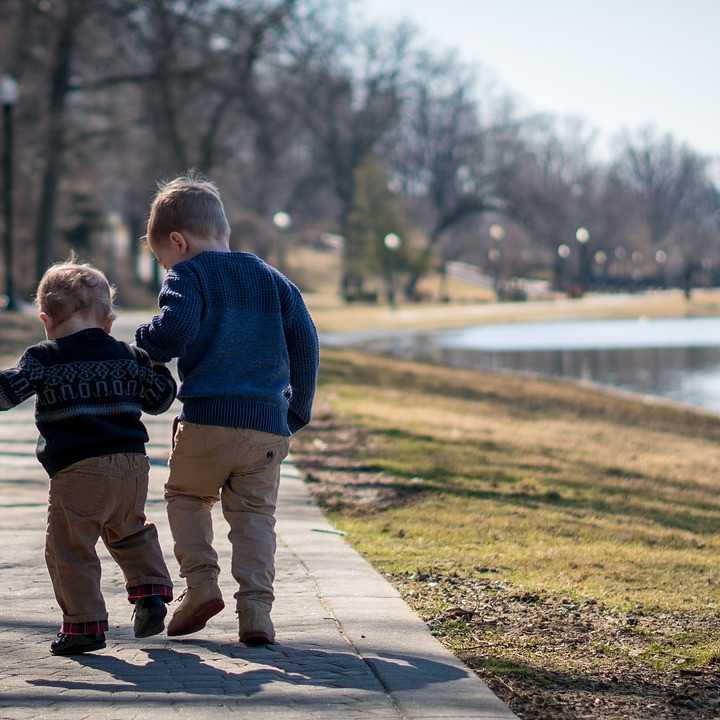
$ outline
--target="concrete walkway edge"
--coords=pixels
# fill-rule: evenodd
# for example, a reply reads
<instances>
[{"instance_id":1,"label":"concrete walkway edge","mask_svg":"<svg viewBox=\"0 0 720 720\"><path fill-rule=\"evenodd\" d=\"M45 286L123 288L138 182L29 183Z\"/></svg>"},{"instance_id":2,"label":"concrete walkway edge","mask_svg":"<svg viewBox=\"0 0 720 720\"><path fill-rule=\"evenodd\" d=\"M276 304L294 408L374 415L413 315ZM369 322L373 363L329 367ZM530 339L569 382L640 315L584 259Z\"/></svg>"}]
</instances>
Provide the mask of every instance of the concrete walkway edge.
<instances>
[{"instance_id":1,"label":"concrete walkway edge","mask_svg":"<svg viewBox=\"0 0 720 720\"><path fill-rule=\"evenodd\" d=\"M352 548L327 520L310 495L298 470L289 461L283 468L279 505L278 538L301 563L315 583L319 598L335 620L343 636L367 664L391 698L402 717L408 720L427 720L431 718L461 720L510 720L516 717L479 678L432 636L427 626L404 602L395 588ZM408 683L408 674L387 658L396 661L404 656L416 666L412 683ZM427 675L426 681L419 680L418 673Z\"/></svg>"}]
</instances>

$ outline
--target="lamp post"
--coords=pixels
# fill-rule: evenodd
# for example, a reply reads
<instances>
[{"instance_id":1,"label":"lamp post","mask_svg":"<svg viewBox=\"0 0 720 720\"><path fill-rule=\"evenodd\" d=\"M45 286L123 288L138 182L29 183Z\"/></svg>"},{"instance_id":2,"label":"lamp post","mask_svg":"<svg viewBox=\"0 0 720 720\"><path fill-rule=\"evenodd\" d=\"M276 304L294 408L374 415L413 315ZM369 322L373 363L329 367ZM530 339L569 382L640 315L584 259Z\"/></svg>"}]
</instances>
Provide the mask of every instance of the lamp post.
<instances>
[{"instance_id":1,"label":"lamp post","mask_svg":"<svg viewBox=\"0 0 720 720\"><path fill-rule=\"evenodd\" d=\"M280 232L284 233L292 227L292 218L290 214L284 211L278 211L272 216L273 223ZM285 273L285 245L284 238L278 238L276 240L276 260L279 270Z\"/></svg>"},{"instance_id":2,"label":"lamp post","mask_svg":"<svg viewBox=\"0 0 720 720\"><path fill-rule=\"evenodd\" d=\"M4 309L9 312L18 309L15 297L13 270L13 117L13 108L17 100L19 91L18 84L10 75L3 75L0 79L0 102L3 108L3 138L3 204L5 224L4 241L5 289L5 300Z\"/></svg>"},{"instance_id":3,"label":"lamp post","mask_svg":"<svg viewBox=\"0 0 720 720\"><path fill-rule=\"evenodd\" d=\"M666 288L668 284L667 280L666 269L668 258L668 254L663 250L658 250L655 255L655 260L658 269L657 273L658 279L662 287Z\"/></svg>"},{"instance_id":4,"label":"lamp post","mask_svg":"<svg viewBox=\"0 0 720 720\"><path fill-rule=\"evenodd\" d=\"M590 234L586 227L579 227L576 231L576 239L580 245L579 270L579 281L581 293L584 293L589 282L588 242L590 238Z\"/></svg>"},{"instance_id":5,"label":"lamp post","mask_svg":"<svg viewBox=\"0 0 720 720\"><path fill-rule=\"evenodd\" d=\"M567 261L571 253L571 248L566 244L560 244L557 249L555 272L556 278L556 288L561 291L565 290L565 269Z\"/></svg>"},{"instance_id":6,"label":"lamp post","mask_svg":"<svg viewBox=\"0 0 720 720\"><path fill-rule=\"evenodd\" d=\"M598 269L598 274L600 278L601 286L605 281L606 268L608 261L608 256L606 252L601 250L598 250L593 257L594 262Z\"/></svg>"},{"instance_id":7,"label":"lamp post","mask_svg":"<svg viewBox=\"0 0 720 720\"><path fill-rule=\"evenodd\" d=\"M396 304L395 299L395 284L394 280L395 266L395 255L402 245L402 239L395 233L387 233L383 240L384 245L388 252L388 301L390 306L394 308Z\"/></svg>"},{"instance_id":8,"label":"lamp post","mask_svg":"<svg viewBox=\"0 0 720 720\"><path fill-rule=\"evenodd\" d=\"M499 294L501 282L501 273L502 253L500 249L500 245L505 237L506 233L504 227L499 224L495 223L490 226L489 231L490 238L496 245L489 251L488 256L491 261L493 269L493 286L497 298Z\"/></svg>"}]
</instances>

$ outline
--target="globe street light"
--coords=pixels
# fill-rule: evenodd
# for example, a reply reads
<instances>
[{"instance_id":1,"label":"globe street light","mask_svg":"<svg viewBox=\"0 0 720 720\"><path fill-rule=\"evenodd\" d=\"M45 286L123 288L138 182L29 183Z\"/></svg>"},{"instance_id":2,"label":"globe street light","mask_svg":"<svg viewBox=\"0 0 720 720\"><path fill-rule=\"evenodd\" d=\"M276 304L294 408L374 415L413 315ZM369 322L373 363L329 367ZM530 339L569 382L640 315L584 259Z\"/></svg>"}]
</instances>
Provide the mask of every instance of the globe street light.
<instances>
[{"instance_id":1,"label":"globe street light","mask_svg":"<svg viewBox=\"0 0 720 720\"><path fill-rule=\"evenodd\" d=\"M579 227L576 232L576 237L577 241L583 244L587 243L590 238L590 234L588 230L584 227Z\"/></svg>"},{"instance_id":2,"label":"globe street light","mask_svg":"<svg viewBox=\"0 0 720 720\"><path fill-rule=\"evenodd\" d=\"M579 271L581 292L584 292L588 284L590 273L590 266L588 252L588 242L590 239L590 232L584 227L577 228L575 236L580 246Z\"/></svg>"},{"instance_id":3,"label":"globe street light","mask_svg":"<svg viewBox=\"0 0 720 720\"><path fill-rule=\"evenodd\" d=\"M388 252L388 301L391 307L395 308L395 285L394 281L395 263L395 256L402 244L402 239L395 233L387 233L383 239L383 243Z\"/></svg>"},{"instance_id":4,"label":"globe street light","mask_svg":"<svg viewBox=\"0 0 720 720\"><path fill-rule=\"evenodd\" d=\"M272 219L273 223L280 233L287 232L292 226L292 218L290 214L284 211L279 211L274 214ZM275 243L275 252L278 269L284 272L285 266L285 244L283 238L276 236Z\"/></svg>"},{"instance_id":5,"label":"globe street light","mask_svg":"<svg viewBox=\"0 0 720 720\"><path fill-rule=\"evenodd\" d=\"M657 264L657 276L662 287L666 288L668 284L667 270L666 266L668 259L668 254L663 250L658 250L655 254L655 260Z\"/></svg>"},{"instance_id":6,"label":"globe street light","mask_svg":"<svg viewBox=\"0 0 720 720\"><path fill-rule=\"evenodd\" d=\"M565 284L565 270L566 262L571 253L570 247L566 244L562 244L557 247L554 268L554 285L556 289L561 291L564 290Z\"/></svg>"},{"instance_id":7,"label":"globe street light","mask_svg":"<svg viewBox=\"0 0 720 720\"><path fill-rule=\"evenodd\" d=\"M492 224L489 229L490 237L497 242L499 242L503 240L506 234L505 230L502 225L496 224Z\"/></svg>"},{"instance_id":8,"label":"globe street light","mask_svg":"<svg viewBox=\"0 0 720 720\"><path fill-rule=\"evenodd\" d=\"M398 250L400 247L402 242L400 237L394 233L388 233L384 238L384 244L387 249L393 251Z\"/></svg>"},{"instance_id":9,"label":"globe street light","mask_svg":"<svg viewBox=\"0 0 720 720\"><path fill-rule=\"evenodd\" d=\"M282 230L288 230L292 225L292 219L289 213L282 211L277 211L273 216L273 222L275 226Z\"/></svg>"},{"instance_id":10,"label":"globe street light","mask_svg":"<svg viewBox=\"0 0 720 720\"><path fill-rule=\"evenodd\" d=\"M492 247L488 253L488 256L492 264L493 276L493 287L497 297L500 289L501 279L501 264L502 254L499 247ZM495 223L490 226L489 231L490 238L498 245L503 241L506 235L506 231L502 225Z\"/></svg>"},{"instance_id":11,"label":"globe street light","mask_svg":"<svg viewBox=\"0 0 720 720\"><path fill-rule=\"evenodd\" d=\"M3 108L4 141L3 166L3 205L5 220L4 247L5 281L5 299L4 310L9 311L17 310L17 304L15 298L13 268L13 121L12 111L19 94L19 85L10 75L3 75L0 79L0 102Z\"/></svg>"}]
</instances>

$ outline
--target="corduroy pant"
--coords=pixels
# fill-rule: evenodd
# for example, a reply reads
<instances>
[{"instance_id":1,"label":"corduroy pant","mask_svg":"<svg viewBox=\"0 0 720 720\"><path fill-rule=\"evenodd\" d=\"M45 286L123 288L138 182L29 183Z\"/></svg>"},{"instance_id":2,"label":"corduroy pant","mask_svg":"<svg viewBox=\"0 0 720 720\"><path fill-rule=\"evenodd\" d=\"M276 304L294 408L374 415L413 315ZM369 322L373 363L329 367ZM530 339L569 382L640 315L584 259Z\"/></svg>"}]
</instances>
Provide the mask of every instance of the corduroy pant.
<instances>
[{"instance_id":1,"label":"corduroy pant","mask_svg":"<svg viewBox=\"0 0 720 720\"><path fill-rule=\"evenodd\" d=\"M101 537L105 545L124 573L130 602L153 593L169 601L172 597L172 583L159 543L155 525L146 522L144 509L147 495L149 463L146 455L133 453L107 455L83 460L63 469L51 478L45 556L57 601L63 613L63 633L99 632L107 629L107 611L100 587L101 565L94 548Z\"/></svg>"},{"instance_id":2,"label":"corduroy pant","mask_svg":"<svg viewBox=\"0 0 720 720\"><path fill-rule=\"evenodd\" d=\"M181 576L185 578L189 588L216 581L220 571L217 554L213 547L212 506L221 499L223 514L230 527L229 537L232 547L232 573L239 586L236 596L238 610L259 603L271 608L274 598L275 514L281 463L289 452L289 439L283 436L252 430L203 425L183 421L177 423L170 462L170 474L166 489L167 510Z\"/></svg>"}]
</instances>

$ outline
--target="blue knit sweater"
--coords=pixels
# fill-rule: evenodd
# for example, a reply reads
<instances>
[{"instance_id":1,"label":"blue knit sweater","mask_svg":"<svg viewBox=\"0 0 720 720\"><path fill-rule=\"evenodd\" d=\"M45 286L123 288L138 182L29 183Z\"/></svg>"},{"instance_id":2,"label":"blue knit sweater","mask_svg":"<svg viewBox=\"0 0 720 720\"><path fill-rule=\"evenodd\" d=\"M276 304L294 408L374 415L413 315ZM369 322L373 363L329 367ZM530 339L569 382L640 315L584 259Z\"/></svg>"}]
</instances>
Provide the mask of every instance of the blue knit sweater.
<instances>
[{"instance_id":1,"label":"blue knit sweater","mask_svg":"<svg viewBox=\"0 0 720 720\"><path fill-rule=\"evenodd\" d=\"M156 361L165 362L177 357L181 386L178 396L183 403L182 419L200 424L247 428L287 436L291 435L310 421L319 360L319 345L316 331L299 290L282 274L253 254L241 252L206 251L173 267L167 274L159 296L160 313L149 323L136 331L136 343Z\"/></svg>"}]
</instances>

